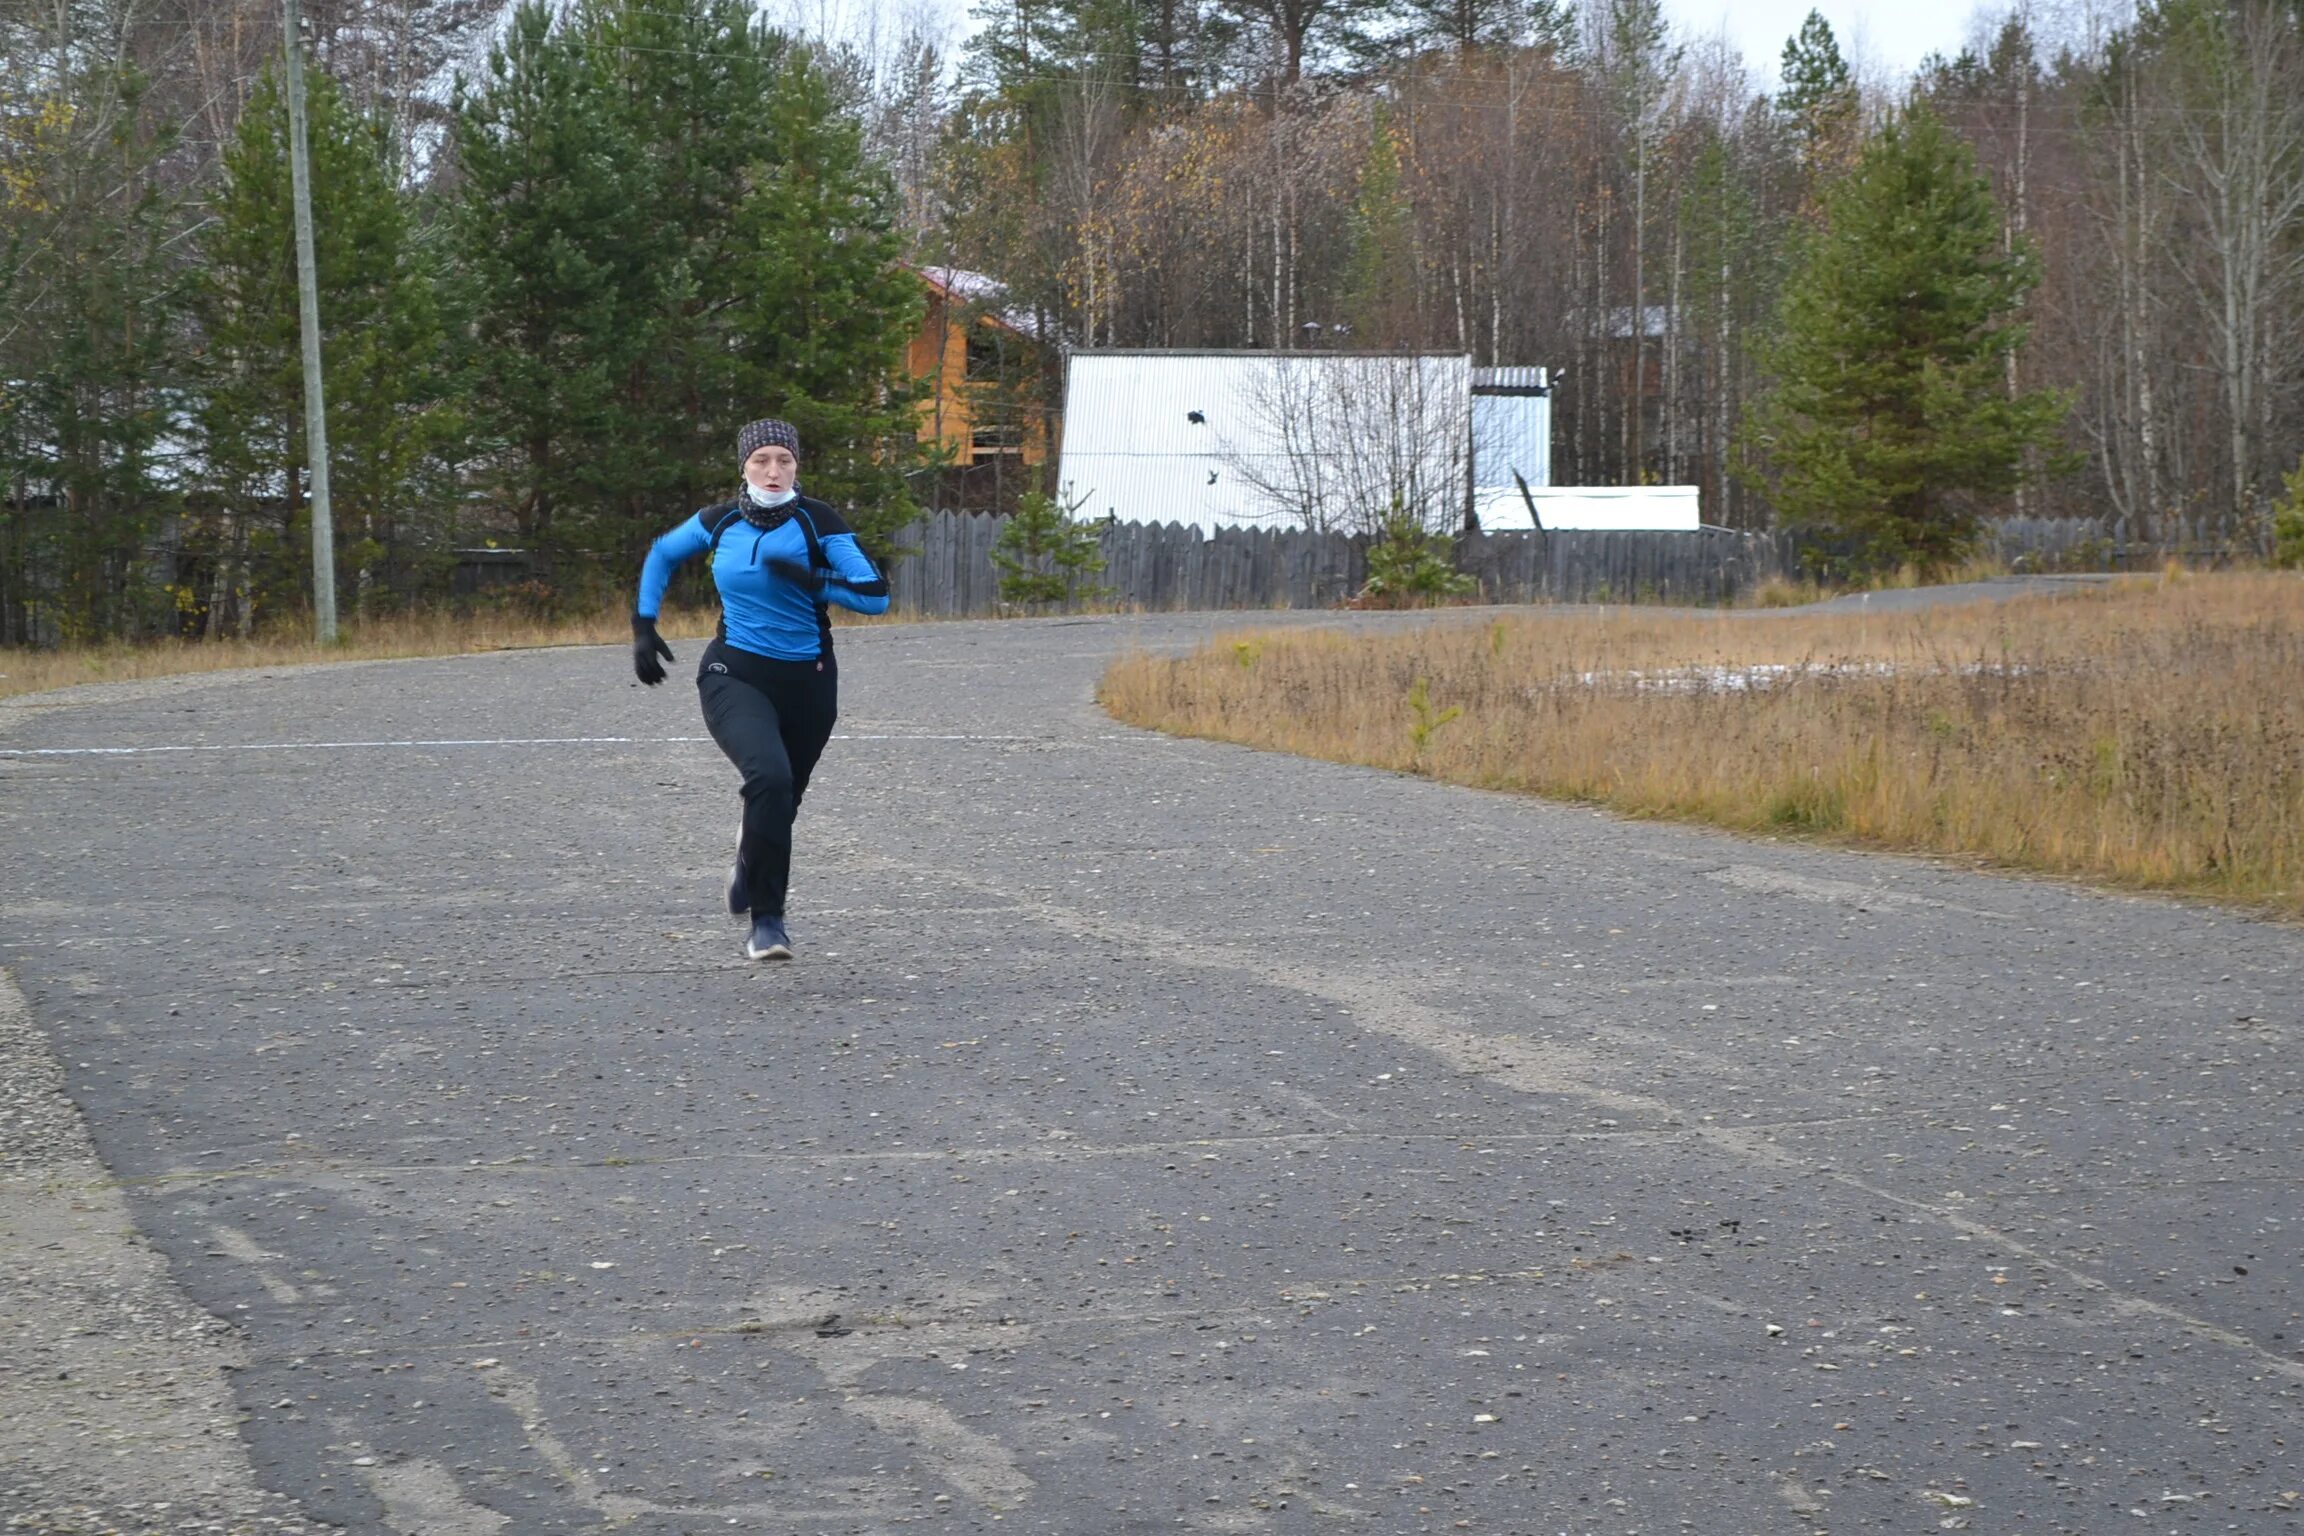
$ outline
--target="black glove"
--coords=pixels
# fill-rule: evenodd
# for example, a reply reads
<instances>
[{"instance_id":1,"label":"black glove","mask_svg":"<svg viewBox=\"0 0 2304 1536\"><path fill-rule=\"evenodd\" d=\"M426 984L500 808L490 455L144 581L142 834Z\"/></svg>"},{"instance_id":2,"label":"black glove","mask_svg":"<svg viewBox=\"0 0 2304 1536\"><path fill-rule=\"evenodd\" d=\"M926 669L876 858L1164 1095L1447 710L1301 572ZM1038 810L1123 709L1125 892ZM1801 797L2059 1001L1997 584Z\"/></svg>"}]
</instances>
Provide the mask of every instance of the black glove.
<instances>
[{"instance_id":1,"label":"black glove","mask_svg":"<svg viewBox=\"0 0 2304 1536\"><path fill-rule=\"evenodd\" d=\"M826 583L826 575L799 562L784 558L770 558L766 563L773 574L798 586L811 595L819 594Z\"/></svg>"},{"instance_id":2,"label":"black glove","mask_svg":"<svg viewBox=\"0 0 2304 1536\"><path fill-rule=\"evenodd\" d=\"M632 619L634 672L641 684L655 686L665 681L666 673L658 658L664 661L676 660L673 652L657 633L655 620L635 613Z\"/></svg>"}]
</instances>

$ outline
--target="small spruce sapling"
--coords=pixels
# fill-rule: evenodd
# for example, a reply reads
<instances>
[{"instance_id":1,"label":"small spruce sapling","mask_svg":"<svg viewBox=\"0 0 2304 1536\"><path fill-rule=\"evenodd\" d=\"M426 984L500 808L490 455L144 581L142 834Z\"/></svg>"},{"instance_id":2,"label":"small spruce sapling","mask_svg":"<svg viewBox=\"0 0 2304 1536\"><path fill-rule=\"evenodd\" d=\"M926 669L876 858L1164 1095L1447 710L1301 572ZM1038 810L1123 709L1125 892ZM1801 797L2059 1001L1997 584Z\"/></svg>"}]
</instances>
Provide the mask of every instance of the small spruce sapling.
<instances>
[{"instance_id":1,"label":"small spruce sapling","mask_svg":"<svg viewBox=\"0 0 2304 1536\"><path fill-rule=\"evenodd\" d=\"M1110 594L1108 588L1083 584L1105 568L1095 528L1073 520L1072 511L1037 490L1021 497L1018 511L1007 519L991 558L999 573L999 592L1004 602L1038 611L1052 605L1068 605Z\"/></svg>"},{"instance_id":2,"label":"small spruce sapling","mask_svg":"<svg viewBox=\"0 0 2304 1536\"><path fill-rule=\"evenodd\" d=\"M1477 585L1471 577L1455 569L1448 537L1428 532L1414 514L1396 505L1385 519L1368 553L1368 576L1362 590L1363 598L1380 599L1383 606L1417 606L1471 593Z\"/></svg>"}]
</instances>

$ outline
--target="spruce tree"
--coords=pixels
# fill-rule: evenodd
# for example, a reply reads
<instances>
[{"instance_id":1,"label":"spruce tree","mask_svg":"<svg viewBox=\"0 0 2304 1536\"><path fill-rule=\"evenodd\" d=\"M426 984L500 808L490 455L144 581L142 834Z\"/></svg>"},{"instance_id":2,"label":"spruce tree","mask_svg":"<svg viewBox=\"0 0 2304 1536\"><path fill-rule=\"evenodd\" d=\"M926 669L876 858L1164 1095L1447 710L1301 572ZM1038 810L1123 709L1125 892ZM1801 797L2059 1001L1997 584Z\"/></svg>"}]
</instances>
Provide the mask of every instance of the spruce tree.
<instances>
[{"instance_id":1,"label":"spruce tree","mask_svg":"<svg viewBox=\"0 0 2304 1536\"><path fill-rule=\"evenodd\" d=\"M556 25L552 6L528 0L516 10L481 82L459 88L455 112L455 201L450 219L461 307L472 318L464 391L481 457L479 483L548 574L579 588L608 582L590 570L591 558L625 542L610 513L645 474L646 444L634 427L627 385L652 343L647 283L655 232L631 217L643 177L638 156L612 111L608 83L585 41Z\"/></svg>"},{"instance_id":2,"label":"spruce tree","mask_svg":"<svg viewBox=\"0 0 2304 1536\"><path fill-rule=\"evenodd\" d=\"M901 475L918 454L900 360L922 298L900 264L892 184L863 155L860 132L805 49L765 26L741 0L587 0L561 21L539 3L520 10L483 83L458 105L458 244L478 341L473 360L475 409L485 412L498 492L569 596L620 588L646 542L683 515L734 491L734 433L745 420L782 413L803 431L803 488L841 504L879 557L913 512Z\"/></svg>"},{"instance_id":3,"label":"spruce tree","mask_svg":"<svg viewBox=\"0 0 2304 1536\"><path fill-rule=\"evenodd\" d=\"M568 29L595 71L615 139L629 161L625 205L615 217L635 237L624 293L628 332L639 348L621 375L618 404L632 458L611 510L619 532L613 548L635 555L677 515L729 494L737 480L733 438L740 423L765 413L745 392L731 330L755 280L749 210L779 154L780 117L793 109L787 76L797 63L791 43L758 21L746 0L585 0Z\"/></svg>"},{"instance_id":4,"label":"spruce tree","mask_svg":"<svg viewBox=\"0 0 2304 1536\"><path fill-rule=\"evenodd\" d=\"M866 160L859 125L836 112L828 78L805 49L793 48L785 58L764 111L770 133L736 218L729 327L736 368L729 418L715 425L729 439L740 420L765 413L786 416L800 429L805 450L800 477L808 493L840 505L869 553L884 566L895 557L897 532L918 515L905 476L921 459L914 391L903 375L904 352L925 307L919 281L901 265L894 188L884 169Z\"/></svg>"},{"instance_id":5,"label":"spruce tree","mask_svg":"<svg viewBox=\"0 0 2304 1536\"><path fill-rule=\"evenodd\" d=\"M2019 482L2026 447L2048 443L2067 409L2057 392L2007 393L2005 359L2025 339L2017 304L2037 280L2037 261L2026 243L2005 248L1996 204L1971 155L1925 107L1913 106L1869 143L1851 171L1825 191L1821 219L1786 286L1768 362L1774 385L1747 422L1748 444L1768 468L1775 506L1784 524L1817 540L1823 561L1851 575L1897 567L1943 568L1973 547L1983 498L2007 493Z\"/></svg>"},{"instance_id":6,"label":"spruce tree","mask_svg":"<svg viewBox=\"0 0 2304 1536\"><path fill-rule=\"evenodd\" d=\"M164 449L181 373L168 246L182 204L158 173L175 140L163 117L149 107L142 78L101 52L90 60L74 54L36 90L30 78L0 82L0 645L140 636L175 627L172 572L151 548L174 510L174 477Z\"/></svg>"},{"instance_id":7,"label":"spruce tree","mask_svg":"<svg viewBox=\"0 0 2304 1536\"><path fill-rule=\"evenodd\" d=\"M450 431L442 329L430 267L415 238L411 202L388 171L389 137L382 120L354 112L326 71L307 70L317 280L338 562L360 607L387 592L410 593L447 558L445 532L431 520L447 498L431 463ZM209 571L201 598L214 634L230 615L244 631L261 612L300 607L309 600L309 511L301 491L307 456L285 96L269 71L258 83L223 161L225 180L202 238L190 299L205 345L192 410L202 513L187 542Z\"/></svg>"}]
</instances>

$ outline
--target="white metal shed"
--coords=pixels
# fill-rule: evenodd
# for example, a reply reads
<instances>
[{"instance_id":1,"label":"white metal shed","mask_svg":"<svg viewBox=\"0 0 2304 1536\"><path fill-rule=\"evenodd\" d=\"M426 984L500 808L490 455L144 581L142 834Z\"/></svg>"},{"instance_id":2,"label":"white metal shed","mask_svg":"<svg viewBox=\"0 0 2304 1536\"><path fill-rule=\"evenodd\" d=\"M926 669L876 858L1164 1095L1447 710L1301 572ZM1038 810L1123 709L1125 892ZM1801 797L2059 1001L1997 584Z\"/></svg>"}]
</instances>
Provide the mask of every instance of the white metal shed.
<instances>
[{"instance_id":1,"label":"white metal shed","mask_svg":"<svg viewBox=\"0 0 2304 1536\"><path fill-rule=\"evenodd\" d=\"M1544 530L1694 531L1701 526L1699 486L1571 487L1532 487L1530 494ZM1477 488L1473 503L1484 532L1531 528L1529 505L1517 486Z\"/></svg>"},{"instance_id":2,"label":"white metal shed","mask_svg":"<svg viewBox=\"0 0 2304 1536\"><path fill-rule=\"evenodd\" d=\"M1339 521L1340 506L1364 513L1371 473L1437 507L1444 499L1459 510L1469 481L1471 368L1465 355L1118 350L1073 353L1069 359L1059 479L1060 494L1078 517L1133 522L1180 522L1207 530L1227 526L1284 527Z\"/></svg>"}]
</instances>

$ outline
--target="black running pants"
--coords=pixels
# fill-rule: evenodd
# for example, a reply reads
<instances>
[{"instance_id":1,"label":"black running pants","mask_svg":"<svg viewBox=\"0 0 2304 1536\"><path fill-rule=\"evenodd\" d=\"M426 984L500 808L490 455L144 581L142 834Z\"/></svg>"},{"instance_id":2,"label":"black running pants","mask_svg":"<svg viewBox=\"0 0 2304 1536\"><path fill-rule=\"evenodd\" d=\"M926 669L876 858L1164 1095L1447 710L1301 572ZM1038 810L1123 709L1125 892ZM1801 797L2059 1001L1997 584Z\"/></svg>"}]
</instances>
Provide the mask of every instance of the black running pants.
<instances>
[{"instance_id":1,"label":"black running pants","mask_svg":"<svg viewBox=\"0 0 2304 1536\"><path fill-rule=\"evenodd\" d=\"M742 776L743 826L739 853L752 912L783 917L789 883L794 819L811 774L833 730L837 712L837 671L831 654L809 661L783 661L739 650L716 638L706 649L697 677L704 720L714 740Z\"/></svg>"}]
</instances>

